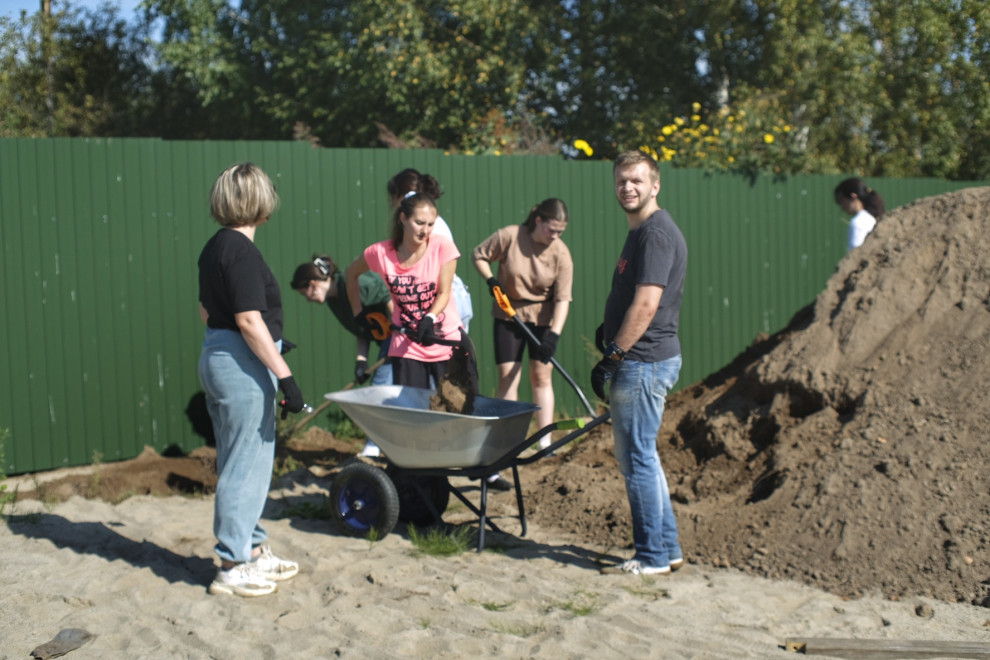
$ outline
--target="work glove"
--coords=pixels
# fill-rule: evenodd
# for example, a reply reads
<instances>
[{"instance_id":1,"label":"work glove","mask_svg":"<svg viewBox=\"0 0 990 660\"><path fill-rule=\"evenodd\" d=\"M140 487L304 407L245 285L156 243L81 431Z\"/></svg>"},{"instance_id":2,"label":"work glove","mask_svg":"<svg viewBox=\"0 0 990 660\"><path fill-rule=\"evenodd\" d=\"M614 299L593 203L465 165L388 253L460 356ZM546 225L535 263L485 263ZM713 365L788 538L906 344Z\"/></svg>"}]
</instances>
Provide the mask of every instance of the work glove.
<instances>
[{"instance_id":1,"label":"work glove","mask_svg":"<svg viewBox=\"0 0 990 660\"><path fill-rule=\"evenodd\" d=\"M415 337L416 341L425 346L433 345L438 338L434 331L435 322L435 317L431 314L426 314L419 322L416 330Z\"/></svg>"},{"instance_id":2,"label":"work glove","mask_svg":"<svg viewBox=\"0 0 990 660\"><path fill-rule=\"evenodd\" d=\"M598 349L598 350L604 354L606 350L606 345L604 339L604 324L600 324L597 328L595 332L595 345Z\"/></svg>"},{"instance_id":3,"label":"work glove","mask_svg":"<svg viewBox=\"0 0 990 660\"><path fill-rule=\"evenodd\" d=\"M279 388L283 392L284 396L280 403L282 410L281 418L285 419L289 412L298 413L304 408L305 404L301 391L295 381L293 375L278 380Z\"/></svg>"},{"instance_id":4,"label":"work glove","mask_svg":"<svg viewBox=\"0 0 990 660\"><path fill-rule=\"evenodd\" d=\"M559 338L558 334L552 331L547 331L544 335L540 344L538 344L535 350L535 355L540 362L549 363L554 356Z\"/></svg>"},{"instance_id":5,"label":"work glove","mask_svg":"<svg viewBox=\"0 0 990 660\"><path fill-rule=\"evenodd\" d=\"M496 296L495 292L496 286L504 292L504 287L503 289L498 279L497 280L494 276L487 279L486 283L493 298L497 297Z\"/></svg>"},{"instance_id":6,"label":"work glove","mask_svg":"<svg viewBox=\"0 0 990 660\"><path fill-rule=\"evenodd\" d=\"M597 397L603 401L608 403L608 397L605 390L605 386L613 377L619 366L620 362L609 358L604 358L596 364L591 373L591 382L593 390Z\"/></svg>"},{"instance_id":7,"label":"work glove","mask_svg":"<svg viewBox=\"0 0 990 660\"><path fill-rule=\"evenodd\" d=\"M368 371L368 363L367 359L357 358L354 369L355 382L359 385L364 383L370 379L371 375Z\"/></svg>"},{"instance_id":8,"label":"work glove","mask_svg":"<svg viewBox=\"0 0 990 660\"><path fill-rule=\"evenodd\" d=\"M363 331L377 341L382 341L389 337L391 329L389 321L385 314L381 312L363 307L354 317L356 322Z\"/></svg>"},{"instance_id":9,"label":"work glove","mask_svg":"<svg viewBox=\"0 0 990 660\"><path fill-rule=\"evenodd\" d=\"M293 349L298 346L283 337L282 341L281 352L280 350L281 355L285 355Z\"/></svg>"}]
</instances>

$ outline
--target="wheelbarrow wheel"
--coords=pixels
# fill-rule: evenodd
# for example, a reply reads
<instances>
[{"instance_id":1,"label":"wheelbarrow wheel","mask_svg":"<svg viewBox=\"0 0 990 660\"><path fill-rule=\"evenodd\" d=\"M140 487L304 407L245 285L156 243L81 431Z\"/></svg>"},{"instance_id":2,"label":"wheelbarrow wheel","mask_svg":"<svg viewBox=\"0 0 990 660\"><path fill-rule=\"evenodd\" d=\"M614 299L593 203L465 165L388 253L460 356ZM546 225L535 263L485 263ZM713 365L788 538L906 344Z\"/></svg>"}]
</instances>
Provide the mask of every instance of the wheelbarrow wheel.
<instances>
[{"instance_id":1,"label":"wheelbarrow wheel","mask_svg":"<svg viewBox=\"0 0 990 660\"><path fill-rule=\"evenodd\" d=\"M450 496L450 488L446 476L426 476L412 475L401 470L390 468L388 474L397 489L399 502L399 510L398 519L405 523L420 526L427 526L441 520L436 520L427 502L431 503L441 517L448 505ZM426 500L416 488L413 484L418 484L426 496Z\"/></svg>"},{"instance_id":2,"label":"wheelbarrow wheel","mask_svg":"<svg viewBox=\"0 0 990 660\"><path fill-rule=\"evenodd\" d=\"M399 497L395 486L387 474L380 468L361 462L355 462L343 467L333 480L330 491L330 503L333 517L345 533L354 536L367 536L372 533L381 538L390 533L396 525L399 514Z\"/></svg>"}]
</instances>

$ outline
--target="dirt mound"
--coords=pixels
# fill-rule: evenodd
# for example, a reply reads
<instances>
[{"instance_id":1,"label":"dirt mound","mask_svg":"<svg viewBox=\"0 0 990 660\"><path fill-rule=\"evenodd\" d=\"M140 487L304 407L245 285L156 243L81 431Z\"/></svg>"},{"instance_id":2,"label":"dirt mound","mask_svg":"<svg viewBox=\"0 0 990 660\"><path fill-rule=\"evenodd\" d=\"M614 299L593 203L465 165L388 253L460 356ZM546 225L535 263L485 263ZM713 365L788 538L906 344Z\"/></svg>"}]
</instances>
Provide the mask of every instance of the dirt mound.
<instances>
[{"instance_id":1,"label":"dirt mound","mask_svg":"<svg viewBox=\"0 0 990 660\"><path fill-rule=\"evenodd\" d=\"M688 557L698 562L735 567L766 577L797 579L849 597L878 592L890 597L917 595L990 605L990 461L988 393L990 376L990 188L976 188L920 200L887 214L864 245L846 256L820 296L777 335L762 338L725 369L669 398L659 442ZM631 548L628 506L611 451L611 435L607 432L589 438L540 474L526 494L533 519L582 533L591 541Z\"/></svg>"}]
</instances>

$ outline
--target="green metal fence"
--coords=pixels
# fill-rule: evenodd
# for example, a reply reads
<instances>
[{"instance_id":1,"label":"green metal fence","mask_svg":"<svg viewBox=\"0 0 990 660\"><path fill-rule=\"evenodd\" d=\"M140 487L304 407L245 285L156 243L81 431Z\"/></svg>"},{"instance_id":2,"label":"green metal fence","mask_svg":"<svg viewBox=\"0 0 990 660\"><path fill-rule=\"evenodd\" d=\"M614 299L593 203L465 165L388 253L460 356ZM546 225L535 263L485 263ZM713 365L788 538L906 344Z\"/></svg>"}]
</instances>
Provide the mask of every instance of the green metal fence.
<instances>
[{"instance_id":1,"label":"green metal fence","mask_svg":"<svg viewBox=\"0 0 990 660\"><path fill-rule=\"evenodd\" d=\"M575 298L558 353L559 362L584 386L594 360L589 344L601 316L612 269L628 225L614 200L609 162L567 162L554 156L479 157L446 155L439 151L319 150L297 142L170 142L136 139L0 139L0 240L2 244L2 321L0 325L0 429L10 429L3 470L11 474L134 457L147 445L158 451L188 450L204 444L188 413L200 390L196 368L203 331L197 312L196 260L203 244L218 228L208 215L207 193L217 173L234 162L250 159L263 167L276 182L283 207L255 238L284 288L286 337L300 346L287 357L307 398L314 403L350 382L355 346L326 309L306 302L286 286L295 267L315 253L329 253L343 267L369 243L385 238L389 218L385 182L400 169L411 166L436 176L446 191L438 205L464 255L457 270L472 290L475 314L470 329L480 352L482 393L494 394L496 378L491 356L490 300L485 286L467 258L472 248L500 226L522 222L532 205L550 196L566 200L572 216L564 238L576 261ZM845 253L846 219L831 198L838 177L814 176L755 179L664 168L660 201L682 228L691 251L682 325L685 364L680 385L692 383L727 363L759 333L780 330L797 310L813 300ZM976 184L930 180L870 180L893 207L915 199ZM558 410L575 414L582 412L577 396L558 378Z\"/></svg>"}]
</instances>

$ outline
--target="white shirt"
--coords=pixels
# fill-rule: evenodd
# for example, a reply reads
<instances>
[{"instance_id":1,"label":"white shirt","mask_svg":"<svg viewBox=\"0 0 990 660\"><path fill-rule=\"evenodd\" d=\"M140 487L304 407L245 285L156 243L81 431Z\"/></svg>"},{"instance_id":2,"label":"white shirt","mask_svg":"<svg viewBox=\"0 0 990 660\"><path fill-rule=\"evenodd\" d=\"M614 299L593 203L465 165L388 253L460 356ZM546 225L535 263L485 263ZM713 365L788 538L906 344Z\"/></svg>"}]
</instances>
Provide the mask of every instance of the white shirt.
<instances>
[{"instance_id":1,"label":"white shirt","mask_svg":"<svg viewBox=\"0 0 990 660\"><path fill-rule=\"evenodd\" d=\"M876 224L876 219L870 213L865 210L861 210L850 220L848 249L852 249L861 245L867 236L874 228Z\"/></svg>"}]
</instances>

